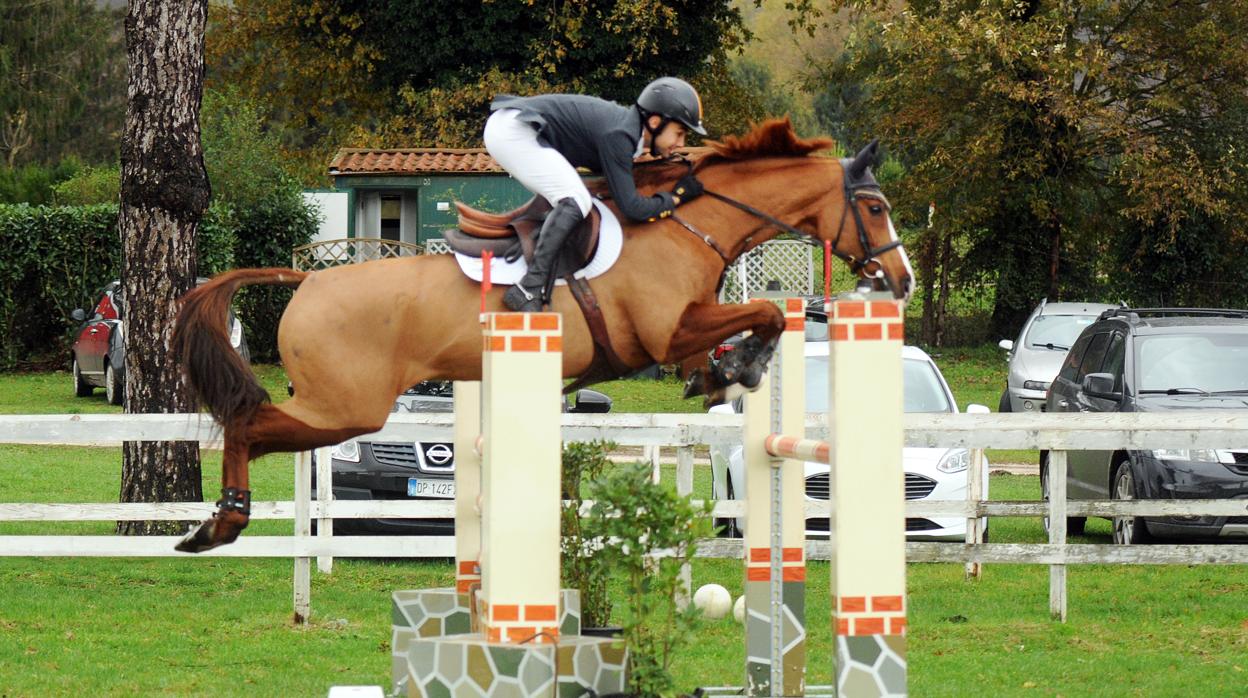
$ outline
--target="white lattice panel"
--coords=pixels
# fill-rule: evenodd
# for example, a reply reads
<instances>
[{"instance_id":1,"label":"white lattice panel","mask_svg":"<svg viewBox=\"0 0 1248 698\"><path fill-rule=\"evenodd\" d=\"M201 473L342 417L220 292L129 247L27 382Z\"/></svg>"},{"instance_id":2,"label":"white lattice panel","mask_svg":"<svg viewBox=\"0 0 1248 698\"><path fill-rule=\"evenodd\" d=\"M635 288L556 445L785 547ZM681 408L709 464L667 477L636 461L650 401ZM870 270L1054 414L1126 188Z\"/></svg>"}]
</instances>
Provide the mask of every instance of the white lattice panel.
<instances>
[{"instance_id":1,"label":"white lattice panel","mask_svg":"<svg viewBox=\"0 0 1248 698\"><path fill-rule=\"evenodd\" d=\"M779 290L804 295L812 295L815 290L815 271L811 245L799 240L773 240L764 243L740 258L729 270L720 297L721 302L731 303L744 302L757 292L765 290L769 281L779 282Z\"/></svg>"},{"instance_id":2,"label":"white lattice panel","mask_svg":"<svg viewBox=\"0 0 1248 698\"><path fill-rule=\"evenodd\" d=\"M317 242L295 248L292 254L292 266L298 271L313 271L341 265L381 259L414 256L425 253L425 248L414 244L375 238L350 238Z\"/></svg>"}]
</instances>

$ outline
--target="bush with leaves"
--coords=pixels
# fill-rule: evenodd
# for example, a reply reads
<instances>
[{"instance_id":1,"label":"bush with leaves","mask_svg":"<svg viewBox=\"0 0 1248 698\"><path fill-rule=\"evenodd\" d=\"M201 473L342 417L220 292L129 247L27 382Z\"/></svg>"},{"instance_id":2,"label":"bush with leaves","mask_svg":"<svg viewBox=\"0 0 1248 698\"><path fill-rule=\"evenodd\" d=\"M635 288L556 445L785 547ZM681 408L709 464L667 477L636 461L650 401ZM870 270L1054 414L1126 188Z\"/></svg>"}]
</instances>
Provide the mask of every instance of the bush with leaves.
<instances>
[{"instance_id":1,"label":"bush with leaves","mask_svg":"<svg viewBox=\"0 0 1248 698\"><path fill-rule=\"evenodd\" d=\"M586 536L580 510L584 502L582 491L584 484L596 481L610 463L605 453L615 448L615 443L595 441L586 443L574 442L564 445L562 456L562 498L564 503L561 512L561 578L563 586L580 590L581 627L602 628L609 622L611 606L607 591L607 575L594 563L592 539Z\"/></svg>"},{"instance_id":2,"label":"bush with leaves","mask_svg":"<svg viewBox=\"0 0 1248 698\"><path fill-rule=\"evenodd\" d=\"M287 158L283 155L278 134L268 129L260 108L235 90L205 91L202 111L204 155L215 202L227 203L233 209L237 241L234 251L235 265L239 267L289 267L294 247L309 243L319 226L318 212L303 200L301 184L287 170ZM293 292L286 288L250 287L239 293L237 302L253 359L272 360L277 358L276 338L278 322Z\"/></svg>"},{"instance_id":3,"label":"bush with leaves","mask_svg":"<svg viewBox=\"0 0 1248 698\"><path fill-rule=\"evenodd\" d=\"M118 278L120 267L120 240L117 228L117 205L61 206L0 205L0 369L9 369L23 362L57 361L66 356L75 324L68 317L74 308L91 308L100 287ZM228 207L212 206L201 223L198 250L201 274L211 274L232 266L233 228L234 222Z\"/></svg>"},{"instance_id":4,"label":"bush with leaves","mask_svg":"<svg viewBox=\"0 0 1248 698\"><path fill-rule=\"evenodd\" d=\"M116 165L110 166L85 166L67 179L52 186L55 202L60 205L70 205L115 204L120 201L120 167Z\"/></svg>"},{"instance_id":5,"label":"bush with leaves","mask_svg":"<svg viewBox=\"0 0 1248 698\"><path fill-rule=\"evenodd\" d=\"M710 502L696 507L689 497L678 495L668 487L652 482L649 465L636 463L614 468L603 480L589 484L587 491L594 503L582 524L585 535L599 540L601 547L593 558L601 574L623 577L625 602L617 615L623 628L623 636L629 651L629 690L638 696L668 696L676 694L670 665L677 651L693 642L701 613L690 603L681 611L676 601L677 594L684 594L680 568L693 557L698 539L711 535Z\"/></svg>"}]
</instances>

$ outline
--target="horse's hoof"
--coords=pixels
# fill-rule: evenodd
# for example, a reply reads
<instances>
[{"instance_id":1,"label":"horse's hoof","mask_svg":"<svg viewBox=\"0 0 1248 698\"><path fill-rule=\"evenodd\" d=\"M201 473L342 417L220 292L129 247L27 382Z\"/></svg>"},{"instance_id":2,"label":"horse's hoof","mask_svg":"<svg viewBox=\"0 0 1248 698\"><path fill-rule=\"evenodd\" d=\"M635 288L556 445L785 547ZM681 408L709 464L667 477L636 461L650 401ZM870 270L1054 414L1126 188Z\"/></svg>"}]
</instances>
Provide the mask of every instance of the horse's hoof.
<instances>
[{"instance_id":1,"label":"horse's hoof","mask_svg":"<svg viewBox=\"0 0 1248 698\"><path fill-rule=\"evenodd\" d=\"M192 553L203 552L219 546L213 541L213 537L216 520L211 518L201 523L198 527L186 534L175 547L177 551Z\"/></svg>"},{"instance_id":2,"label":"horse's hoof","mask_svg":"<svg viewBox=\"0 0 1248 698\"><path fill-rule=\"evenodd\" d=\"M685 383L683 395L683 399L688 399L705 393L705 382L702 370L697 370L692 373Z\"/></svg>"},{"instance_id":3,"label":"horse's hoof","mask_svg":"<svg viewBox=\"0 0 1248 698\"><path fill-rule=\"evenodd\" d=\"M742 373L738 383L746 389L751 391L757 388L766 370L766 363L756 363L746 368Z\"/></svg>"}]
</instances>

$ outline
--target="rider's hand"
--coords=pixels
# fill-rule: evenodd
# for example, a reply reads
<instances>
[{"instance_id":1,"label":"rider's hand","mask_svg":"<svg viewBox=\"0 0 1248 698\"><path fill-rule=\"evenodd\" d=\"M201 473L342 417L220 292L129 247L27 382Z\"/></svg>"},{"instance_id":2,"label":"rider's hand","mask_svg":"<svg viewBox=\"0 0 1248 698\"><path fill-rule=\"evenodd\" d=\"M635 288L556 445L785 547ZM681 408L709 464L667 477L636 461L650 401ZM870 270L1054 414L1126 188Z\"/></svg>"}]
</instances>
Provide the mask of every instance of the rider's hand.
<instances>
[{"instance_id":1,"label":"rider's hand","mask_svg":"<svg viewBox=\"0 0 1248 698\"><path fill-rule=\"evenodd\" d=\"M688 174L681 178L672 191L672 194L679 199L679 203L685 203L701 195L704 191L702 183L692 174Z\"/></svg>"}]
</instances>

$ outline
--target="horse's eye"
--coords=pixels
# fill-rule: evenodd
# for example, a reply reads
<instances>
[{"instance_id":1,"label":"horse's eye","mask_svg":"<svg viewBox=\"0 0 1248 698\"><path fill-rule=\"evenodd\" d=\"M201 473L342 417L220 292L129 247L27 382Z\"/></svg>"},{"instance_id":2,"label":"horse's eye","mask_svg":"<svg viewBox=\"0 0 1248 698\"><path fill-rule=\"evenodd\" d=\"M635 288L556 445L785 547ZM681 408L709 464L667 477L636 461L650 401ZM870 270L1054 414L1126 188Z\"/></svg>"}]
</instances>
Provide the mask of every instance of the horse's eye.
<instances>
[{"instance_id":1,"label":"horse's eye","mask_svg":"<svg viewBox=\"0 0 1248 698\"><path fill-rule=\"evenodd\" d=\"M880 214L883 210L882 206L878 204L874 204L869 206L869 210L872 214L876 215Z\"/></svg>"}]
</instances>

